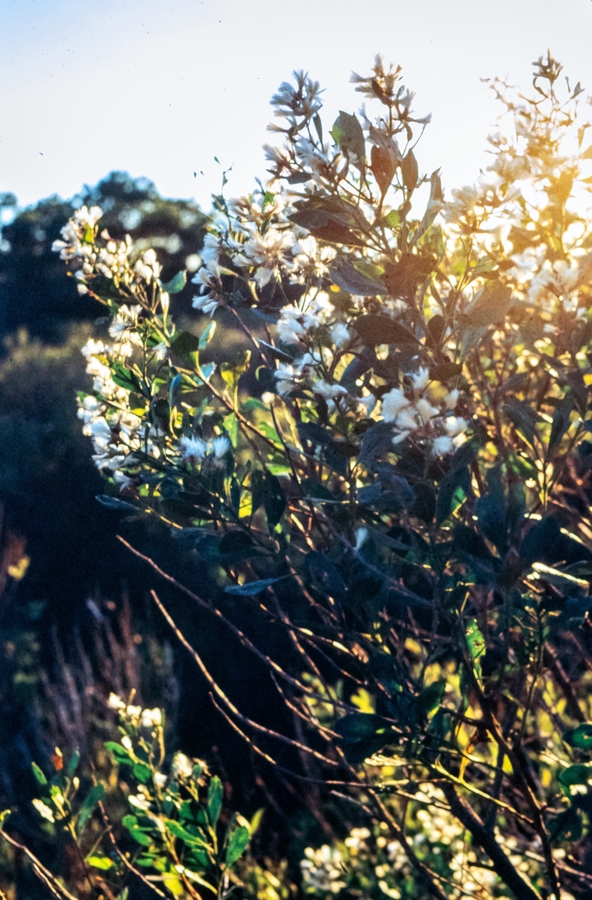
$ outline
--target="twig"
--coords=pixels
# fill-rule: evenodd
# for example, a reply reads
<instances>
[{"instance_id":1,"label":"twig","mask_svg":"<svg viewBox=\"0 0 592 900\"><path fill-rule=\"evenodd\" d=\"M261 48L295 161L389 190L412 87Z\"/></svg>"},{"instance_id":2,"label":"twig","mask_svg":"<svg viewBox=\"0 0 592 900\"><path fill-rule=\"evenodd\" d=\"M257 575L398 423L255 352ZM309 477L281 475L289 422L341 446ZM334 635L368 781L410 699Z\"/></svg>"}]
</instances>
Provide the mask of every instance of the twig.
<instances>
[{"instance_id":1,"label":"twig","mask_svg":"<svg viewBox=\"0 0 592 900\"><path fill-rule=\"evenodd\" d=\"M188 650L212 689L229 711L242 722L257 732L286 744L302 752L309 754L325 764L335 767L340 767L339 763L326 757L320 753L295 740L259 724L241 713L227 696L212 676L200 656L184 636L158 597L155 591L151 589L150 594L181 644Z\"/></svg>"},{"instance_id":2,"label":"twig","mask_svg":"<svg viewBox=\"0 0 592 900\"><path fill-rule=\"evenodd\" d=\"M0 829L0 836L12 846L25 854L32 864L34 872L40 880L44 882L54 896L62 899L71 900L79 900L59 883L49 870L48 871L32 852L24 845L9 836L4 830Z\"/></svg>"}]
</instances>

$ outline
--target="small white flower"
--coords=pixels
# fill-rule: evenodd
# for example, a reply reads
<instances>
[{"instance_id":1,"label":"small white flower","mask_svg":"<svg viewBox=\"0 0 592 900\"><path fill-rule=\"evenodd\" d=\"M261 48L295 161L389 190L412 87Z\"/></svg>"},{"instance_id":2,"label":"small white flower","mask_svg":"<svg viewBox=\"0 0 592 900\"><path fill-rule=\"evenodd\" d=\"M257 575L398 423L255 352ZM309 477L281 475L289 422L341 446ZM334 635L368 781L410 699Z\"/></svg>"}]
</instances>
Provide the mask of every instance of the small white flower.
<instances>
[{"instance_id":1,"label":"small white flower","mask_svg":"<svg viewBox=\"0 0 592 900\"><path fill-rule=\"evenodd\" d=\"M438 436L432 443L432 451L435 456L439 457L451 452L453 448L452 438L447 436Z\"/></svg>"},{"instance_id":2,"label":"small white flower","mask_svg":"<svg viewBox=\"0 0 592 900\"><path fill-rule=\"evenodd\" d=\"M419 424L413 417L410 412L406 410L403 410L397 414L394 421L398 428L409 431L413 431L419 429Z\"/></svg>"},{"instance_id":3,"label":"small white flower","mask_svg":"<svg viewBox=\"0 0 592 900\"><path fill-rule=\"evenodd\" d=\"M207 442L198 437L182 437L180 441L181 452L184 459L190 459L188 458L203 460L206 456L208 447Z\"/></svg>"},{"instance_id":4,"label":"small white flower","mask_svg":"<svg viewBox=\"0 0 592 900\"><path fill-rule=\"evenodd\" d=\"M414 373L411 377L413 382L413 386L416 391L423 391L427 385L430 380L429 370L424 367L420 367L417 373Z\"/></svg>"},{"instance_id":5,"label":"small white flower","mask_svg":"<svg viewBox=\"0 0 592 900\"><path fill-rule=\"evenodd\" d=\"M416 402L415 407L422 423L425 425L434 417L438 414L439 410L435 409L425 398L421 398Z\"/></svg>"},{"instance_id":6,"label":"small white flower","mask_svg":"<svg viewBox=\"0 0 592 900\"><path fill-rule=\"evenodd\" d=\"M330 336L332 341L337 349L340 349L347 344L348 344L351 339L349 328L343 323L335 323L330 329Z\"/></svg>"},{"instance_id":7,"label":"small white flower","mask_svg":"<svg viewBox=\"0 0 592 900\"><path fill-rule=\"evenodd\" d=\"M182 752L177 752L173 760L171 768L171 772L174 777L183 779L187 779L191 778L193 771L193 764L191 759Z\"/></svg>"},{"instance_id":8,"label":"small white flower","mask_svg":"<svg viewBox=\"0 0 592 900\"><path fill-rule=\"evenodd\" d=\"M394 388L382 397L382 415L385 422L392 422L402 410L410 405L410 401L405 395L403 391L399 388Z\"/></svg>"},{"instance_id":9,"label":"small white flower","mask_svg":"<svg viewBox=\"0 0 592 900\"><path fill-rule=\"evenodd\" d=\"M333 400L340 396L347 395L347 389L340 385L327 383L324 379L320 379L311 386L314 393L319 395L328 400Z\"/></svg>"},{"instance_id":10,"label":"small white flower","mask_svg":"<svg viewBox=\"0 0 592 900\"><path fill-rule=\"evenodd\" d=\"M356 551L359 551L368 538L368 529L363 527L356 528L356 540L355 547Z\"/></svg>"},{"instance_id":11,"label":"small white flower","mask_svg":"<svg viewBox=\"0 0 592 900\"><path fill-rule=\"evenodd\" d=\"M158 707L153 709L146 709L142 711L140 722L143 727L148 728L159 727L162 723L162 712Z\"/></svg>"},{"instance_id":12,"label":"small white flower","mask_svg":"<svg viewBox=\"0 0 592 900\"><path fill-rule=\"evenodd\" d=\"M125 709L126 705L124 701L117 695L113 693L110 693L108 703L109 708L120 711Z\"/></svg>"},{"instance_id":13,"label":"small white flower","mask_svg":"<svg viewBox=\"0 0 592 900\"><path fill-rule=\"evenodd\" d=\"M444 427L447 433L451 437L455 437L465 432L468 427L468 422L460 417L447 417L444 421Z\"/></svg>"},{"instance_id":14,"label":"small white flower","mask_svg":"<svg viewBox=\"0 0 592 900\"><path fill-rule=\"evenodd\" d=\"M230 451L231 447L229 439L225 436L218 436L212 440L212 450L213 456L217 459L221 459Z\"/></svg>"},{"instance_id":15,"label":"small white flower","mask_svg":"<svg viewBox=\"0 0 592 900\"><path fill-rule=\"evenodd\" d=\"M135 808L143 812L150 810L150 803L148 799L144 795L140 794L134 795L129 795L129 803Z\"/></svg>"}]
</instances>

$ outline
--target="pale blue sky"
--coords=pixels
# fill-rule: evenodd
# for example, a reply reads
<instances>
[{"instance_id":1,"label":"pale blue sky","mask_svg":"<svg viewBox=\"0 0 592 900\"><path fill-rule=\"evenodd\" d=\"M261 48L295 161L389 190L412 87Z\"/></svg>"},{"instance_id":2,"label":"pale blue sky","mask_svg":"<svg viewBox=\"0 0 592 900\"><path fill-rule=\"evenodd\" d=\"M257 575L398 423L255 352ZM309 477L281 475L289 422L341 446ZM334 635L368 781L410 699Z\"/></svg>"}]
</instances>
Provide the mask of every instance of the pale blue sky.
<instances>
[{"instance_id":1,"label":"pale blue sky","mask_svg":"<svg viewBox=\"0 0 592 900\"><path fill-rule=\"evenodd\" d=\"M270 117L269 97L295 68L304 68L325 87L325 120L330 127L339 109L357 111L361 98L348 83L350 71L367 72L377 51L403 66L407 86L416 92L415 110L434 114L418 157L426 172L442 165L445 188L473 180L484 161L485 139L497 112L480 77L508 75L511 81L528 84L531 62L550 47L574 82L579 79L592 93L592 2L586 0L301 0L289 3L267 0L0 0L0 191L13 190L22 205L55 193L69 198L85 183L93 184L114 168L151 178L166 196L194 197L208 209L210 191L219 189L220 169L213 161L215 154L225 167L234 164L228 194L245 193L266 170L260 146L271 138L265 130Z\"/></svg>"}]
</instances>

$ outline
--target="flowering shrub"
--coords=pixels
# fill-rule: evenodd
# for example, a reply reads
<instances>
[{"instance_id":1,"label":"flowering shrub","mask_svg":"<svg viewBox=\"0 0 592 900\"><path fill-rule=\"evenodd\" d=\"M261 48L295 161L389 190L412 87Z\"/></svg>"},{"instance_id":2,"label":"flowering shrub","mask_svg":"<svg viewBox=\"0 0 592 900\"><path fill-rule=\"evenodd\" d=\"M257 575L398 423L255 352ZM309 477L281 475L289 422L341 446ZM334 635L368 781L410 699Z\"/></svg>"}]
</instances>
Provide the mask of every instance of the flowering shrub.
<instances>
[{"instance_id":1,"label":"flowering shrub","mask_svg":"<svg viewBox=\"0 0 592 900\"><path fill-rule=\"evenodd\" d=\"M536 62L531 98L496 80L492 87L506 108L499 132L490 138L493 161L474 187L454 191L446 203L437 170L421 174L415 146L430 118L416 115L399 71L377 59L370 76L351 78L374 112L340 113L328 135L323 128L319 85L301 72L272 98L280 143L265 147L271 178L250 196L231 201L220 195L195 277L195 320L179 330L171 297L185 285L184 272L163 285L157 256L101 231L99 208L79 210L55 246L78 280L79 290L101 299L110 314L109 338L90 340L85 349L94 391L80 396L80 413L98 465L115 487L103 503L157 514L213 570L227 595L281 629L291 642L291 654L274 659L237 626L231 614L182 587L267 665L297 724L294 735L281 734L247 718L215 682L196 650L193 657L210 684L214 703L267 763L277 763L277 749L288 743L300 758L293 777L334 787L344 811L357 810L359 830L307 853L301 870L305 889L321 896L351 887L365 896L569 898L590 892L592 744L589 673L592 543L589 387L592 382L592 248L588 124L579 107L582 88L560 83L560 66L549 56ZM208 347L222 306L245 335L242 351L217 361ZM344 846L355 863L342 878Z\"/></svg>"},{"instance_id":2,"label":"flowering shrub","mask_svg":"<svg viewBox=\"0 0 592 900\"><path fill-rule=\"evenodd\" d=\"M177 752L169 766L165 766L164 722L162 710L135 706L112 694L108 704L119 713L120 742L106 742L105 747L119 768L119 779L106 773L104 777L94 777L89 790L83 792L78 771L80 758L77 752L67 762L58 749L53 755L54 771L49 780L39 766L32 767L42 795L32 801L38 816L53 837L64 831L78 859L78 864L70 867L71 884L66 886L29 853L35 872L55 896L71 898L73 889L77 896L127 900L131 883L141 881L154 894L164 897L200 898L204 891L219 898L225 897L240 883L234 871L250 840L252 826L243 818L235 813L222 829L219 824L223 805L223 785L217 776L211 777L205 763ZM114 830L124 832L139 851L133 854L115 839ZM0 835L14 846L14 841L3 830ZM117 793L125 796L123 809ZM2 824L8 815L3 813Z\"/></svg>"}]
</instances>

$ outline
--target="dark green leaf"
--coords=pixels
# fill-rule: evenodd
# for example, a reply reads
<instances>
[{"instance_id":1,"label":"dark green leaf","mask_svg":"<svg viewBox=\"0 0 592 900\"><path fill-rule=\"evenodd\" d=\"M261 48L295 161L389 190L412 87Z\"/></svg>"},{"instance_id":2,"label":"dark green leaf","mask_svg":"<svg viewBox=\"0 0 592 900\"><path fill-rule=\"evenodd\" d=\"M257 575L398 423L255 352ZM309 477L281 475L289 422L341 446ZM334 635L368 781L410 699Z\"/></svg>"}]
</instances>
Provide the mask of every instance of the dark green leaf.
<instances>
[{"instance_id":1,"label":"dark green leaf","mask_svg":"<svg viewBox=\"0 0 592 900\"><path fill-rule=\"evenodd\" d=\"M229 561L234 560L244 559L257 553L257 549L250 535L245 532L236 530L227 532L221 540L216 549L221 557L225 558Z\"/></svg>"},{"instance_id":2,"label":"dark green leaf","mask_svg":"<svg viewBox=\"0 0 592 900\"><path fill-rule=\"evenodd\" d=\"M422 715L427 715L439 706L444 696L446 688L446 682L443 680L439 680L423 688L417 700L418 710Z\"/></svg>"},{"instance_id":3,"label":"dark green leaf","mask_svg":"<svg viewBox=\"0 0 592 900\"><path fill-rule=\"evenodd\" d=\"M122 746L114 742L109 741L104 744L106 750L113 755L116 762L120 764L131 764L132 760L128 751Z\"/></svg>"},{"instance_id":4,"label":"dark green leaf","mask_svg":"<svg viewBox=\"0 0 592 900\"><path fill-rule=\"evenodd\" d=\"M172 350L180 357L187 357L191 354L197 352L199 348L200 340L197 336L187 331L180 331L172 343Z\"/></svg>"},{"instance_id":5,"label":"dark green leaf","mask_svg":"<svg viewBox=\"0 0 592 900\"><path fill-rule=\"evenodd\" d=\"M352 713L346 715L335 722L334 729L346 742L355 743L369 737L373 737L379 729L385 729L385 723L381 716L369 713Z\"/></svg>"},{"instance_id":6,"label":"dark green leaf","mask_svg":"<svg viewBox=\"0 0 592 900\"><path fill-rule=\"evenodd\" d=\"M137 375L122 363L117 360L112 360L110 364L112 379L117 385L129 391L136 391L141 393L142 387Z\"/></svg>"},{"instance_id":7,"label":"dark green leaf","mask_svg":"<svg viewBox=\"0 0 592 900\"><path fill-rule=\"evenodd\" d=\"M286 500L278 478L267 470L264 475L263 498L263 504L267 518L269 529L273 530L279 523L286 507Z\"/></svg>"},{"instance_id":8,"label":"dark green leaf","mask_svg":"<svg viewBox=\"0 0 592 900\"><path fill-rule=\"evenodd\" d=\"M329 443L333 440L331 433L315 423L311 422L304 423L298 423L297 428L300 439L312 442L319 445L325 445Z\"/></svg>"},{"instance_id":9,"label":"dark green leaf","mask_svg":"<svg viewBox=\"0 0 592 900\"><path fill-rule=\"evenodd\" d=\"M547 454L550 456L559 444L570 425L570 415L574 407L574 396L569 392L558 404L554 410Z\"/></svg>"},{"instance_id":10,"label":"dark green leaf","mask_svg":"<svg viewBox=\"0 0 592 900\"><path fill-rule=\"evenodd\" d=\"M447 519L451 513L455 511L459 504L463 502L470 489L471 483L471 477L468 467L459 467L451 470L440 482L437 499L436 508L436 523L439 525Z\"/></svg>"},{"instance_id":11,"label":"dark green leaf","mask_svg":"<svg viewBox=\"0 0 592 900\"><path fill-rule=\"evenodd\" d=\"M68 778L72 778L75 773L77 768L80 761L80 752L76 748L72 754L70 758L66 767L66 774Z\"/></svg>"},{"instance_id":12,"label":"dark green leaf","mask_svg":"<svg viewBox=\"0 0 592 900\"><path fill-rule=\"evenodd\" d=\"M334 563L327 558L324 554L318 551L310 551L306 557L306 565L310 579L315 588L321 592L335 599L342 599L345 594L345 586L342 577Z\"/></svg>"},{"instance_id":13,"label":"dark green leaf","mask_svg":"<svg viewBox=\"0 0 592 900\"><path fill-rule=\"evenodd\" d=\"M417 347L419 343L418 339L404 327L387 316L376 314L365 314L356 319L354 326L363 341L369 346L374 346L382 344L394 344L405 347Z\"/></svg>"},{"instance_id":14,"label":"dark green leaf","mask_svg":"<svg viewBox=\"0 0 592 900\"><path fill-rule=\"evenodd\" d=\"M167 293L174 294L181 292L185 286L187 281L185 269L175 275L170 281L162 284L162 290Z\"/></svg>"},{"instance_id":15,"label":"dark green leaf","mask_svg":"<svg viewBox=\"0 0 592 900\"><path fill-rule=\"evenodd\" d=\"M165 819L166 828L176 837L191 845L207 846L203 839L197 835L190 832L181 825L175 820Z\"/></svg>"},{"instance_id":16,"label":"dark green leaf","mask_svg":"<svg viewBox=\"0 0 592 900\"><path fill-rule=\"evenodd\" d=\"M412 515L417 517L427 524L432 523L436 510L436 494L432 485L425 482L419 482L413 486L415 494L415 501L411 511Z\"/></svg>"},{"instance_id":17,"label":"dark green leaf","mask_svg":"<svg viewBox=\"0 0 592 900\"><path fill-rule=\"evenodd\" d=\"M444 363L430 368L429 373L431 379L441 382L446 382L462 373L462 365L455 363Z\"/></svg>"},{"instance_id":18,"label":"dark green leaf","mask_svg":"<svg viewBox=\"0 0 592 900\"><path fill-rule=\"evenodd\" d=\"M342 259L338 264L330 269L330 275L333 282L343 290L351 294L362 296L375 296L382 295L387 293L387 289L384 284L374 280L356 269L352 264Z\"/></svg>"},{"instance_id":19,"label":"dark green leaf","mask_svg":"<svg viewBox=\"0 0 592 900\"><path fill-rule=\"evenodd\" d=\"M103 799L105 792L103 784L96 784L91 789L81 805L80 810L76 824L76 832L81 835L85 825L92 815L97 805Z\"/></svg>"},{"instance_id":20,"label":"dark green leaf","mask_svg":"<svg viewBox=\"0 0 592 900\"><path fill-rule=\"evenodd\" d=\"M551 823L549 829L550 838L553 842L566 841L578 841L582 835L583 826L581 817L577 810L572 806L556 817Z\"/></svg>"},{"instance_id":21,"label":"dark green leaf","mask_svg":"<svg viewBox=\"0 0 592 900\"><path fill-rule=\"evenodd\" d=\"M563 787L568 788L568 794L570 786L577 785L586 785L592 776L592 769L589 765L575 764L559 771L558 776L558 780Z\"/></svg>"},{"instance_id":22,"label":"dark green leaf","mask_svg":"<svg viewBox=\"0 0 592 900\"><path fill-rule=\"evenodd\" d=\"M365 141L362 128L356 116L340 110L339 115L334 124L331 133L332 137L340 147L343 152L354 157L362 167L365 159Z\"/></svg>"},{"instance_id":23,"label":"dark green leaf","mask_svg":"<svg viewBox=\"0 0 592 900\"><path fill-rule=\"evenodd\" d=\"M144 784L148 783L151 777L151 772L150 767L145 764L140 762L141 763L135 763L132 768L132 772L135 778L140 782Z\"/></svg>"},{"instance_id":24,"label":"dark green leaf","mask_svg":"<svg viewBox=\"0 0 592 900\"><path fill-rule=\"evenodd\" d=\"M592 724L586 723L568 731L563 736L563 740L573 748L581 750L592 750Z\"/></svg>"}]
</instances>

